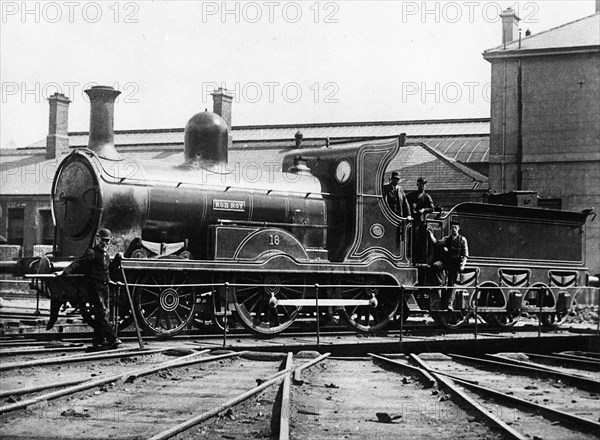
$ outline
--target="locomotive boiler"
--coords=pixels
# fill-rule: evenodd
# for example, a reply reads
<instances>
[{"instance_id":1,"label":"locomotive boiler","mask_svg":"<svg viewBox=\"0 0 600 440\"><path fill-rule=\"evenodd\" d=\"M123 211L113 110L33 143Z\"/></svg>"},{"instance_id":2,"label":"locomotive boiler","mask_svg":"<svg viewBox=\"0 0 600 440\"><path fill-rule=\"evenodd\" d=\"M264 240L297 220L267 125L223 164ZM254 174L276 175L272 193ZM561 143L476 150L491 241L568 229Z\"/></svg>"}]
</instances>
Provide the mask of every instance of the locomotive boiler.
<instances>
[{"instance_id":1,"label":"locomotive boiler","mask_svg":"<svg viewBox=\"0 0 600 440\"><path fill-rule=\"evenodd\" d=\"M76 149L61 162L52 185L52 205L55 224L55 240L52 263L57 269L90 247L99 228L108 228L114 233L109 252L123 254L120 265L132 290L135 312L148 332L173 336L195 321L213 320L221 326L230 315L254 332L270 336L288 328L300 314L317 316L316 308L329 309L356 331L372 332L384 329L392 319L406 320L410 313L429 313L440 324L454 329L474 317L474 310L493 325L512 326L523 312L535 313L546 325L555 325L564 318L572 306L576 291L590 281L583 257L585 214L468 203L430 217L429 226L438 237L447 234L452 220L460 220L474 255L458 280L456 312L438 311L438 290L430 286L428 266L436 256L428 243L411 243L411 221L396 215L384 202L381 183L389 163L404 144L404 135L369 142L356 142L290 151L276 169L263 161L261 179L245 179L228 164L228 126L218 115L206 111L193 116L186 125L183 156L179 163L144 161L121 155L114 146L113 113L118 90L100 86L87 90L91 104L89 148ZM417 245L428 246L428 262L413 262L410 251ZM559 256L548 250L548 240L562 249Z\"/></svg>"}]
</instances>

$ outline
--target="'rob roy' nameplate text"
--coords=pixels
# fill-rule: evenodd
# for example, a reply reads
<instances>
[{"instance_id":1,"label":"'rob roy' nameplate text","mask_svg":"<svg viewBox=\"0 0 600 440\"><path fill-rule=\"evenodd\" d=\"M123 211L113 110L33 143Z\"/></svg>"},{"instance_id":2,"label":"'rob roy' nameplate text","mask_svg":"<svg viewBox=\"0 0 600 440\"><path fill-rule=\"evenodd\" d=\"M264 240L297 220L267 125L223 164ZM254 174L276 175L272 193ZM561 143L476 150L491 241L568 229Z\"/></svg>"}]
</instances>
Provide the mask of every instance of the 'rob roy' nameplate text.
<instances>
[{"instance_id":1,"label":"'rob roy' nameplate text","mask_svg":"<svg viewBox=\"0 0 600 440\"><path fill-rule=\"evenodd\" d=\"M241 201L223 200L213 199L213 210L230 211L234 211L245 212L245 201Z\"/></svg>"}]
</instances>

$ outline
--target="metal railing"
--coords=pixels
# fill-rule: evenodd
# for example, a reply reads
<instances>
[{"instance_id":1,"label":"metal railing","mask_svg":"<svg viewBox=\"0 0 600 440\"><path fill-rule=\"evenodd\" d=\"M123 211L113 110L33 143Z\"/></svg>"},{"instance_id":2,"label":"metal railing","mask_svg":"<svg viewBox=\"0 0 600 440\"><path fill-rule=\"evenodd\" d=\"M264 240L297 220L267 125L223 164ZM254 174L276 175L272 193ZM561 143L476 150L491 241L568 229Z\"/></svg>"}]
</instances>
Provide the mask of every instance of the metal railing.
<instances>
[{"instance_id":1,"label":"metal railing","mask_svg":"<svg viewBox=\"0 0 600 440\"><path fill-rule=\"evenodd\" d=\"M470 314L468 318L473 317L475 322L474 337L478 337L478 323L482 306L489 313L496 313L500 314L510 312L521 313L534 310L538 317L538 337L541 337L542 317L545 313L550 314L563 311L567 313L572 309L575 302L575 295L583 290L593 290L594 303L600 306L600 288L591 286L569 286L537 285L516 287L503 285L441 286L410 286L383 284L281 284L277 283L276 287L302 289L315 294L312 298L280 299L273 294L274 299L273 306L315 307L317 315L316 324L316 342L320 345L321 333L319 318L322 307L358 307L362 306L377 307L377 292L371 294L371 298L361 299L321 298L322 289L365 289L364 296L368 295L367 289L397 289L399 293L400 332L399 341L401 344L404 330L405 295L417 291L432 292L453 289L455 293L467 291L468 296L460 310ZM244 287L265 288L273 287L273 284L257 283L232 283L226 282L163 284L129 283L123 270L123 282L111 283L117 287L116 298L120 296L121 287L125 288L131 309L135 310L131 288L206 288L210 290L200 296L213 296L220 287L224 290L223 346L227 345L228 312L231 301L230 288ZM44 280L55 277L54 273L45 275L27 275L32 280L10 280L11 283L36 283L36 308L35 315L39 315L39 302L40 292L45 290ZM495 306L487 306L480 304L482 300L482 291L501 293L502 304ZM557 310L560 292L570 292L575 291L568 308ZM510 297L511 293L522 291L529 292L536 295L529 298L524 294L518 301L520 307L509 308ZM141 331L135 312L132 313L141 347L143 346ZM444 313L444 311L431 309L431 302L430 307L419 311ZM552 298L553 305L545 305L545 297ZM528 300L536 305L524 308L523 303ZM597 321L596 331L600 336L600 320Z\"/></svg>"}]
</instances>

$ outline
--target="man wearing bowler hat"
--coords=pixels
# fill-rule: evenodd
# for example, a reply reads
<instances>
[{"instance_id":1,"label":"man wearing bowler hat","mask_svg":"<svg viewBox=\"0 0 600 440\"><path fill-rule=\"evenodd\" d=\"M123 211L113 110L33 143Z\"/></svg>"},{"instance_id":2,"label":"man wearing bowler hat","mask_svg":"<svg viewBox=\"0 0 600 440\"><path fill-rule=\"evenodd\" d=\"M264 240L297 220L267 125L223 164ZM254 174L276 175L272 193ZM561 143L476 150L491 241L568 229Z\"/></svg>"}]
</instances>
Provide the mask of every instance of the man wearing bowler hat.
<instances>
[{"instance_id":1,"label":"man wearing bowler hat","mask_svg":"<svg viewBox=\"0 0 600 440\"><path fill-rule=\"evenodd\" d=\"M411 214L409 204L403 189L399 184L400 178L400 173L397 171L393 171L391 175L390 183L383 185L383 195L385 200L394 213L401 217L406 217L410 218Z\"/></svg>"},{"instance_id":2,"label":"man wearing bowler hat","mask_svg":"<svg viewBox=\"0 0 600 440\"><path fill-rule=\"evenodd\" d=\"M426 263L427 253L427 238L426 215L432 212L434 207L433 201L430 195L426 193L425 188L427 181L421 177L417 179L417 190L407 195L408 201L413 219L412 250L412 254L413 262L418 263Z\"/></svg>"},{"instance_id":3,"label":"man wearing bowler hat","mask_svg":"<svg viewBox=\"0 0 600 440\"><path fill-rule=\"evenodd\" d=\"M96 244L81 257L72 262L63 272L60 276L67 276L75 274L80 274L84 275L79 291L81 297L79 301L80 308L85 308L81 314L90 317L84 320L94 329L93 347L100 349L113 349L118 347L121 343L106 317L106 308L104 304L104 298L108 296L108 290L110 257L107 252L108 246L112 237L111 231L107 229L100 229L96 237Z\"/></svg>"}]
</instances>

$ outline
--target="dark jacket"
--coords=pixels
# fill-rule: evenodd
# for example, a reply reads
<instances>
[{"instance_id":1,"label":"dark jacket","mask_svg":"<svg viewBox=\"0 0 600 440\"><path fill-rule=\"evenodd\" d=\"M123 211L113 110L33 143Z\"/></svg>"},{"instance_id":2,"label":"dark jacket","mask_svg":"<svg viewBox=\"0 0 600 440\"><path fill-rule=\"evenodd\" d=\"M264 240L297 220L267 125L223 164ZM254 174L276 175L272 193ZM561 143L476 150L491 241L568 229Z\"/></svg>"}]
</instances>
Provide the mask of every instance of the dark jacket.
<instances>
[{"instance_id":1,"label":"dark jacket","mask_svg":"<svg viewBox=\"0 0 600 440\"><path fill-rule=\"evenodd\" d=\"M451 235L443 237L443 238L437 241L437 244L444 246L445 253L445 258L455 263L459 264L466 261L469 255L467 239L465 237L459 234L457 237L452 237Z\"/></svg>"},{"instance_id":2,"label":"dark jacket","mask_svg":"<svg viewBox=\"0 0 600 440\"><path fill-rule=\"evenodd\" d=\"M410 207L408 201L404 192L402 188L398 185L394 188L390 183L383 185L383 195L385 200L394 213L402 217L408 217L410 214Z\"/></svg>"},{"instance_id":3,"label":"dark jacket","mask_svg":"<svg viewBox=\"0 0 600 440\"><path fill-rule=\"evenodd\" d=\"M424 191L420 194L418 191L414 191L408 194L407 198L411 209L412 215L415 221L425 221L425 214L433 212L434 205L431 196ZM426 209L423 213L418 212L421 209Z\"/></svg>"},{"instance_id":4,"label":"dark jacket","mask_svg":"<svg viewBox=\"0 0 600 440\"><path fill-rule=\"evenodd\" d=\"M83 274L88 275L88 280L99 286L103 286L107 284L109 280L109 272L110 258L106 252L105 252L96 246L87 250L83 256L73 261L68 267L64 269L64 274L68 275L73 274Z\"/></svg>"}]
</instances>

